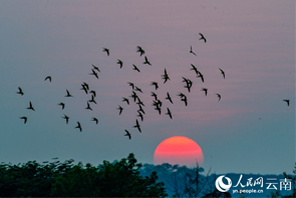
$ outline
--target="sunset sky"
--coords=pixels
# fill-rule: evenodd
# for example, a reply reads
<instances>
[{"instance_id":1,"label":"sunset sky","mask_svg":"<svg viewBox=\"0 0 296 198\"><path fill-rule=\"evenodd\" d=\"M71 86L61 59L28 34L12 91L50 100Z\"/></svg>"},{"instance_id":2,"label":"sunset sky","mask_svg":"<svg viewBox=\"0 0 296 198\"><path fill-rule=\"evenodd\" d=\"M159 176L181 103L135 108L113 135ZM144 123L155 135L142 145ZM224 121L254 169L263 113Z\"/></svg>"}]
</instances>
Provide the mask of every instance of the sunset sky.
<instances>
[{"instance_id":1,"label":"sunset sky","mask_svg":"<svg viewBox=\"0 0 296 198\"><path fill-rule=\"evenodd\" d=\"M274 0L224 1L215 0L207 1L95 1L59 0L21 1L2 0L0 8L0 135L0 162L11 163L27 162L28 160L47 161L57 156L61 161L72 159L96 165L105 160L112 161L127 157L129 153L134 153L139 162L152 164L154 151L163 140L173 136L185 136L195 141L202 149L204 156L203 168L217 174L229 173L280 174L285 171L291 173L295 163L295 0L278 1ZM145 105L144 122L140 121L137 112L138 106L130 99L131 105L122 102L122 97L129 97L133 91L127 82L132 82L144 91L138 95ZM90 89L97 91L96 104L91 104L93 111L85 109L90 96L85 94L80 88L83 82L89 83ZM161 116L152 106L151 90L155 92L163 103ZM144 56L140 57L136 46L141 46L152 65L144 65ZM182 76L192 80L193 84L190 94L184 87ZM193 63L204 76L204 84L190 68ZM99 79L91 75L92 63L100 68ZM181 92L188 96L188 107L177 96ZM162 77L165 68L171 80L164 84ZM142 134L134 126L137 118L141 123ZM151 84L152 80L159 82L159 89L155 91ZM75 128L77 120L82 124L83 132ZM174 103L164 100L168 91ZM200 41L199 32L205 35L207 42ZM103 52L103 47L110 48L110 57ZM16 94L19 86L23 89L24 96ZM70 117L68 126L63 118L64 113ZM30 100L36 111L27 110ZM91 121L92 117L96 117L100 120L98 125ZM65 98L67 88L74 97ZM118 115L118 104L124 108L122 114ZM168 106L174 119L165 114ZM125 136L125 129L131 133L132 140ZM137 65L142 72L134 71L132 64ZM52 76L52 82L44 81L47 75ZM27 124L23 124L22 116L28 116ZM224 80L219 68L224 69L226 76ZM65 109L61 111L60 102L66 103ZM118 59L123 61L122 70L117 63ZM203 94L202 88L208 88L208 95ZM191 45L196 55L188 53ZM285 103L284 99L290 99L290 107ZM219 102L216 93L222 94Z\"/></svg>"}]
</instances>

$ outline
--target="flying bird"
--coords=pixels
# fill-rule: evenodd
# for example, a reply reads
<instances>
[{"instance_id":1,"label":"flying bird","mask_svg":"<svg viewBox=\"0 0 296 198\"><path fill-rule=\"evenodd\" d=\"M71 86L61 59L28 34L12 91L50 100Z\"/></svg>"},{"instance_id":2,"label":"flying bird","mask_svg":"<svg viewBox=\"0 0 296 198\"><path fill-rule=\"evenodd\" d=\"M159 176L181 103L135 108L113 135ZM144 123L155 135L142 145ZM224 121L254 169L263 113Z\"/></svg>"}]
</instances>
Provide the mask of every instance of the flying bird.
<instances>
[{"instance_id":1,"label":"flying bird","mask_svg":"<svg viewBox=\"0 0 296 198\"><path fill-rule=\"evenodd\" d=\"M18 86L19 91L15 93L18 93L16 94L24 95L24 94L21 88L19 87Z\"/></svg>"},{"instance_id":2,"label":"flying bird","mask_svg":"<svg viewBox=\"0 0 296 198\"><path fill-rule=\"evenodd\" d=\"M120 66L120 70L123 66L123 62L119 59L118 58L117 64L121 65Z\"/></svg>"},{"instance_id":3,"label":"flying bird","mask_svg":"<svg viewBox=\"0 0 296 198\"><path fill-rule=\"evenodd\" d=\"M135 87L134 83L130 82L128 82L129 86L133 87L132 88L133 91L135 88Z\"/></svg>"},{"instance_id":4,"label":"flying bird","mask_svg":"<svg viewBox=\"0 0 296 198\"><path fill-rule=\"evenodd\" d=\"M96 91L95 90L91 90L90 92L95 98L96 96Z\"/></svg>"},{"instance_id":5,"label":"flying bird","mask_svg":"<svg viewBox=\"0 0 296 198\"><path fill-rule=\"evenodd\" d=\"M90 75L94 75L98 80L99 78L98 73L95 73L97 72L93 69L92 68L92 73L88 74Z\"/></svg>"},{"instance_id":6,"label":"flying bird","mask_svg":"<svg viewBox=\"0 0 296 198\"><path fill-rule=\"evenodd\" d=\"M26 124L27 120L27 117L24 116L19 118L24 120L24 124Z\"/></svg>"},{"instance_id":7,"label":"flying bird","mask_svg":"<svg viewBox=\"0 0 296 198\"><path fill-rule=\"evenodd\" d=\"M87 102L87 107L84 109L87 109L93 111L93 110L90 106L89 102Z\"/></svg>"},{"instance_id":8,"label":"flying bird","mask_svg":"<svg viewBox=\"0 0 296 198\"><path fill-rule=\"evenodd\" d=\"M125 130L126 134L123 136L128 136L129 140L131 139L131 135L129 131L127 130Z\"/></svg>"},{"instance_id":9,"label":"flying bird","mask_svg":"<svg viewBox=\"0 0 296 198\"><path fill-rule=\"evenodd\" d=\"M155 92L151 92L151 96L154 97L155 100L158 100L157 95Z\"/></svg>"},{"instance_id":10,"label":"flying bird","mask_svg":"<svg viewBox=\"0 0 296 198\"><path fill-rule=\"evenodd\" d=\"M193 84L193 82L191 80L184 77L182 77L183 81L181 81L186 83L186 85L184 87L188 89L188 91L189 93Z\"/></svg>"},{"instance_id":11,"label":"flying bird","mask_svg":"<svg viewBox=\"0 0 296 198\"><path fill-rule=\"evenodd\" d=\"M201 36L199 40L204 40L204 42L205 44L207 40L206 39L202 33L199 33L200 37Z\"/></svg>"},{"instance_id":12,"label":"flying bird","mask_svg":"<svg viewBox=\"0 0 296 198\"><path fill-rule=\"evenodd\" d=\"M80 131L81 133L82 129L80 122L77 122L77 126L74 128L78 128Z\"/></svg>"},{"instance_id":13,"label":"flying bird","mask_svg":"<svg viewBox=\"0 0 296 198\"><path fill-rule=\"evenodd\" d=\"M62 107L62 111L65 107L65 105L62 101L61 103L57 104Z\"/></svg>"},{"instance_id":14,"label":"flying bird","mask_svg":"<svg viewBox=\"0 0 296 198\"><path fill-rule=\"evenodd\" d=\"M157 82L153 81L153 82L151 83L152 87L153 85L156 91L159 87Z\"/></svg>"},{"instance_id":15,"label":"flying bird","mask_svg":"<svg viewBox=\"0 0 296 198\"><path fill-rule=\"evenodd\" d=\"M129 104L129 99L125 97L124 96L122 102L126 102L129 106L130 102Z\"/></svg>"},{"instance_id":16,"label":"flying bird","mask_svg":"<svg viewBox=\"0 0 296 198\"><path fill-rule=\"evenodd\" d=\"M206 97L207 95L208 89L206 88L202 88L201 91L204 91L205 95Z\"/></svg>"},{"instance_id":17,"label":"flying bird","mask_svg":"<svg viewBox=\"0 0 296 198\"><path fill-rule=\"evenodd\" d=\"M138 113L137 117L140 117L142 122L143 122L144 118L143 113L142 115L141 111L137 110L139 111L137 111Z\"/></svg>"},{"instance_id":18,"label":"flying bird","mask_svg":"<svg viewBox=\"0 0 296 198\"><path fill-rule=\"evenodd\" d=\"M290 101L291 100L287 99L282 100L287 103L288 107L290 102Z\"/></svg>"},{"instance_id":19,"label":"flying bird","mask_svg":"<svg viewBox=\"0 0 296 198\"><path fill-rule=\"evenodd\" d=\"M191 53L196 56L196 53L194 51L193 53L192 46L190 46L190 52L188 53Z\"/></svg>"},{"instance_id":20,"label":"flying bird","mask_svg":"<svg viewBox=\"0 0 296 198\"><path fill-rule=\"evenodd\" d=\"M196 75L200 74L199 73L199 72L196 67L195 65L191 64L191 67L193 68L189 69L195 71Z\"/></svg>"},{"instance_id":21,"label":"flying bird","mask_svg":"<svg viewBox=\"0 0 296 198\"><path fill-rule=\"evenodd\" d=\"M166 69L164 69L164 75L162 75L162 79L164 79L164 83L166 83L168 79L169 81L170 79L167 73Z\"/></svg>"},{"instance_id":22,"label":"flying bird","mask_svg":"<svg viewBox=\"0 0 296 198\"><path fill-rule=\"evenodd\" d=\"M222 73L224 80L225 78L225 73L220 67L219 70L221 71L221 75Z\"/></svg>"},{"instance_id":23,"label":"flying bird","mask_svg":"<svg viewBox=\"0 0 296 198\"><path fill-rule=\"evenodd\" d=\"M167 95L165 99L169 100L173 105L173 102L169 93L168 91L167 94Z\"/></svg>"},{"instance_id":24,"label":"flying bird","mask_svg":"<svg viewBox=\"0 0 296 198\"><path fill-rule=\"evenodd\" d=\"M90 102L97 104L97 102L95 100L95 96L93 95L91 95L91 99L87 101Z\"/></svg>"},{"instance_id":25,"label":"flying bird","mask_svg":"<svg viewBox=\"0 0 296 198\"><path fill-rule=\"evenodd\" d=\"M93 64L92 65L95 71L96 70L99 72L101 72L99 68Z\"/></svg>"},{"instance_id":26,"label":"flying bird","mask_svg":"<svg viewBox=\"0 0 296 198\"><path fill-rule=\"evenodd\" d=\"M117 108L119 111L119 115L121 115L123 110L123 106L122 108L119 104L119 107Z\"/></svg>"},{"instance_id":27,"label":"flying bird","mask_svg":"<svg viewBox=\"0 0 296 198\"><path fill-rule=\"evenodd\" d=\"M221 95L217 93L216 94L218 98L218 101L222 100L221 99Z\"/></svg>"},{"instance_id":28,"label":"flying bird","mask_svg":"<svg viewBox=\"0 0 296 198\"><path fill-rule=\"evenodd\" d=\"M170 119L172 119L172 115L171 112L169 108L167 108L167 112L166 115L169 115Z\"/></svg>"},{"instance_id":29,"label":"flying bird","mask_svg":"<svg viewBox=\"0 0 296 198\"><path fill-rule=\"evenodd\" d=\"M179 93L178 96L180 96L181 101L183 101L186 107L188 104L187 96L185 94L181 93Z\"/></svg>"},{"instance_id":30,"label":"flying bird","mask_svg":"<svg viewBox=\"0 0 296 198\"><path fill-rule=\"evenodd\" d=\"M136 119L136 125L132 126L135 128L137 128L140 133L142 132L139 124L138 119Z\"/></svg>"},{"instance_id":31,"label":"flying bird","mask_svg":"<svg viewBox=\"0 0 296 198\"><path fill-rule=\"evenodd\" d=\"M145 54L145 51L141 48L143 47L137 46L137 52L141 53L140 54L141 57L143 54Z\"/></svg>"},{"instance_id":32,"label":"flying bird","mask_svg":"<svg viewBox=\"0 0 296 198\"><path fill-rule=\"evenodd\" d=\"M97 122L95 123L98 124L99 120L97 118L93 117L92 120L93 121Z\"/></svg>"},{"instance_id":33,"label":"flying bird","mask_svg":"<svg viewBox=\"0 0 296 198\"><path fill-rule=\"evenodd\" d=\"M26 108L34 111L35 111L35 110L32 105L31 100L29 103L29 107Z\"/></svg>"},{"instance_id":34,"label":"flying bird","mask_svg":"<svg viewBox=\"0 0 296 198\"><path fill-rule=\"evenodd\" d=\"M197 78L201 78L201 80L204 84L204 77L202 73L198 72Z\"/></svg>"},{"instance_id":35,"label":"flying bird","mask_svg":"<svg viewBox=\"0 0 296 198\"><path fill-rule=\"evenodd\" d=\"M149 62L147 57L145 55L144 59L146 60L142 63L145 64L147 64L151 66L151 63Z\"/></svg>"},{"instance_id":36,"label":"flying bird","mask_svg":"<svg viewBox=\"0 0 296 198\"><path fill-rule=\"evenodd\" d=\"M65 115L61 118L64 118L66 120L66 124L68 124L69 118L68 116L64 114Z\"/></svg>"},{"instance_id":37,"label":"flying bird","mask_svg":"<svg viewBox=\"0 0 296 198\"><path fill-rule=\"evenodd\" d=\"M73 97L67 89L66 88L67 95L64 96L66 97Z\"/></svg>"},{"instance_id":38,"label":"flying bird","mask_svg":"<svg viewBox=\"0 0 296 198\"><path fill-rule=\"evenodd\" d=\"M135 65L133 63L133 70L140 72L139 68Z\"/></svg>"},{"instance_id":39,"label":"flying bird","mask_svg":"<svg viewBox=\"0 0 296 198\"><path fill-rule=\"evenodd\" d=\"M103 48L103 52L106 52L107 55L110 56L110 50L107 48Z\"/></svg>"},{"instance_id":40,"label":"flying bird","mask_svg":"<svg viewBox=\"0 0 296 198\"><path fill-rule=\"evenodd\" d=\"M142 89L140 89L140 88L136 86L135 88L135 92L136 91L143 93Z\"/></svg>"},{"instance_id":41,"label":"flying bird","mask_svg":"<svg viewBox=\"0 0 296 198\"><path fill-rule=\"evenodd\" d=\"M50 83L52 80L51 76L47 76L44 81L49 80Z\"/></svg>"}]
</instances>

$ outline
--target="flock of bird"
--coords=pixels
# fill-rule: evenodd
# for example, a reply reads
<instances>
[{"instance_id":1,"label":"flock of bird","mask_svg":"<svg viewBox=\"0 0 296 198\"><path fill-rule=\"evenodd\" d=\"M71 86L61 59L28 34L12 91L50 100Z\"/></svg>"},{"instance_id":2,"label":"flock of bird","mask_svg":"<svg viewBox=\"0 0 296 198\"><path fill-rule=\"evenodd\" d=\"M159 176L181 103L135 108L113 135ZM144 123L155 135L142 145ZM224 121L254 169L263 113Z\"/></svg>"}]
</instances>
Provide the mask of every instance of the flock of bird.
<instances>
[{"instance_id":1,"label":"flock of bird","mask_svg":"<svg viewBox=\"0 0 296 198\"><path fill-rule=\"evenodd\" d=\"M132 88L130 95L122 98L122 102L128 106L133 102L138 107L137 112L137 118L135 119L135 123L132 127L142 133L140 122L144 122L144 117L146 113L144 109L145 105L140 96L143 92L141 88L137 86L132 82L127 82L128 86ZM166 97L162 100L156 93L156 89L157 91L161 85L161 84L153 80L150 85L153 87L154 91L151 92L152 105L159 115L161 115L163 111L163 100L168 100L170 104L174 104L172 95L168 92L166 92ZM85 109L93 111L91 104L97 104L96 99L97 94L95 90L90 90L90 86L86 82L82 82L80 90L84 91L86 95L90 94L90 99L86 103ZM186 107L188 104L188 95L191 91L193 84L193 80L183 77L181 83L184 83L184 90L189 92L185 94L184 91L179 92L176 96L183 102ZM203 74L195 65L191 64L188 70L192 71L201 82L204 83L205 79ZM143 65L147 65L152 66L151 62L150 62L145 54L145 50L141 47L137 45L137 52L140 57L144 56ZM92 65L91 71L89 75L93 76L98 79L99 79L100 68L93 64ZM168 72L165 67L160 79L164 80L162 84L166 84L171 80ZM165 115L172 119L173 119L173 115L169 107L166 107L165 111ZM125 108L123 105L118 105L117 109L119 115L123 115L122 114ZM81 123L77 120L75 128L82 132L83 130ZM221 74L221 78L225 80L226 76L224 69L218 68ZM132 138L131 131L124 129L125 133L124 136L126 136L130 139ZM124 68L123 67L123 61L117 58L117 63L120 69ZM205 36L201 33L199 33L200 37L199 39L205 43L207 42ZM110 49L106 48L103 48L103 52L109 57L110 55ZM205 96L209 95L208 94L208 88L202 87L200 91L204 92ZM70 117L64 114L62 118L64 119L66 124L68 124ZM27 109L33 111L35 111L31 100ZM25 95L21 87L18 87L18 92L15 92L20 95ZM133 64L133 71L141 72L139 67ZM73 97L67 88L65 97L69 98ZM61 102L56 105L61 106L61 109L64 110L66 105L65 103ZM24 121L25 125L28 121L28 117L26 116L19 117ZM44 80L49 82L53 81L51 76L46 76ZM214 93L217 97L217 101L220 101L222 97L220 93ZM193 49L191 45L190 48L189 53L197 56ZM98 118L92 117L91 121L94 121L97 125L99 122ZM282 100L289 106L289 99Z\"/></svg>"}]
</instances>

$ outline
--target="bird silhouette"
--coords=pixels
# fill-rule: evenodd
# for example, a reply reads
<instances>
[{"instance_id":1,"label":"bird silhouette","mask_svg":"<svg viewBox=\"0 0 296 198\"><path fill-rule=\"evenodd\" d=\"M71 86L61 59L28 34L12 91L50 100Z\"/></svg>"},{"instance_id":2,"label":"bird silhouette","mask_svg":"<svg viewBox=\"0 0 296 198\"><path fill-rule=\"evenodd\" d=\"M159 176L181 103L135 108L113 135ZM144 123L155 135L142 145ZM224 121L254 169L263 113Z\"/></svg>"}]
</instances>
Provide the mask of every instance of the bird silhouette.
<instances>
[{"instance_id":1,"label":"bird silhouette","mask_svg":"<svg viewBox=\"0 0 296 198\"><path fill-rule=\"evenodd\" d=\"M66 88L67 95L64 96L66 97L73 97L67 89Z\"/></svg>"},{"instance_id":2,"label":"bird silhouette","mask_svg":"<svg viewBox=\"0 0 296 198\"><path fill-rule=\"evenodd\" d=\"M91 95L91 99L87 101L90 102L97 104L96 99L95 101L95 96L93 95Z\"/></svg>"},{"instance_id":3,"label":"bird silhouette","mask_svg":"<svg viewBox=\"0 0 296 198\"><path fill-rule=\"evenodd\" d=\"M137 118L138 117L140 117L141 121L145 120L144 119L144 117L142 113L140 113L142 112L138 110L137 112L138 112Z\"/></svg>"},{"instance_id":4,"label":"bird silhouette","mask_svg":"<svg viewBox=\"0 0 296 198\"><path fill-rule=\"evenodd\" d=\"M225 78L225 73L220 67L219 70L221 71L221 75L222 73L224 80Z\"/></svg>"},{"instance_id":5,"label":"bird silhouette","mask_svg":"<svg viewBox=\"0 0 296 198\"><path fill-rule=\"evenodd\" d=\"M136 123L133 127L138 129L138 130L141 134L141 131L142 133L141 128L139 124L138 119L136 119Z\"/></svg>"},{"instance_id":6,"label":"bird silhouette","mask_svg":"<svg viewBox=\"0 0 296 198\"><path fill-rule=\"evenodd\" d=\"M151 83L152 87L153 85L156 91L159 87L157 82L153 81L153 82Z\"/></svg>"},{"instance_id":7,"label":"bird silhouette","mask_svg":"<svg viewBox=\"0 0 296 198\"><path fill-rule=\"evenodd\" d=\"M24 95L24 94L21 88L19 87L18 86L19 91L15 93L18 93L16 94Z\"/></svg>"},{"instance_id":8,"label":"bird silhouette","mask_svg":"<svg viewBox=\"0 0 296 198\"><path fill-rule=\"evenodd\" d=\"M94 75L98 80L99 78L98 73L93 69L92 68L92 73L88 74L90 75Z\"/></svg>"},{"instance_id":9,"label":"bird silhouette","mask_svg":"<svg viewBox=\"0 0 296 198\"><path fill-rule=\"evenodd\" d=\"M144 60L143 64L147 64L151 66L150 60L149 62L147 56L144 57L145 61Z\"/></svg>"},{"instance_id":10,"label":"bird silhouette","mask_svg":"<svg viewBox=\"0 0 296 198\"><path fill-rule=\"evenodd\" d=\"M84 90L86 94L88 94L88 90L87 86L86 86L83 84L81 84L82 88L79 90Z\"/></svg>"},{"instance_id":11,"label":"bird silhouette","mask_svg":"<svg viewBox=\"0 0 296 198\"><path fill-rule=\"evenodd\" d=\"M196 53L194 51L193 53L192 46L190 46L190 52L188 52L196 56Z\"/></svg>"},{"instance_id":12,"label":"bird silhouette","mask_svg":"<svg viewBox=\"0 0 296 198\"><path fill-rule=\"evenodd\" d=\"M51 76L47 76L44 81L49 80L50 83L52 80Z\"/></svg>"},{"instance_id":13,"label":"bird silhouette","mask_svg":"<svg viewBox=\"0 0 296 198\"><path fill-rule=\"evenodd\" d=\"M95 90L91 90L90 92L95 98L96 96L96 91Z\"/></svg>"},{"instance_id":14,"label":"bird silhouette","mask_svg":"<svg viewBox=\"0 0 296 198\"><path fill-rule=\"evenodd\" d=\"M68 116L64 114L65 115L61 118L64 118L66 120L66 124L68 124L69 118Z\"/></svg>"},{"instance_id":15,"label":"bird silhouette","mask_svg":"<svg viewBox=\"0 0 296 198\"><path fill-rule=\"evenodd\" d=\"M78 128L80 131L81 132L82 132L82 128L80 122L77 121L77 126L74 128Z\"/></svg>"},{"instance_id":16,"label":"bird silhouette","mask_svg":"<svg viewBox=\"0 0 296 198\"><path fill-rule=\"evenodd\" d=\"M133 87L132 88L133 91L135 88L135 87L134 83L130 82L128 82L129 86Z\"/></svg>"},{"instance_id":17,"label":"bird silhouette","mask_svg":"<svg viewBox=\"0 0 296 198\"><path fill-rule=\"evenodd\" d=\"M187 84L183 87L187 88L187 89L189 93L193 84L193 82L191 80L184 77L182 77L183 81L181 81L186 83Z\"/></svg>"},{"instance_id":18,"label":"bird silhouette","mask_svg":"<svg viewBox=\"0 0 296 198\"><path fill-rule=\"evenodd\" d=\"M132 91L132 93L130 97L134 99L134 101L135 103L138 98L139 98L135 91Z\"/></svg>"},{"instance_id":19,"label":"bird silhouette","mask_svg":"<svg viewBox=\"0 0 296 198\"><path fill-rule=\"evenodd\" d=\"M162 79L164 79L164 84L168 81L166 80L170 80L170 79L166 70L165 68L164 70L164 75L162 75Z\"/></svg>"},{"instance_id":20,"label":"bird silhouette","mask_svg":"<svg viewBox=\"0 0 296 198\"><path fill-rule=\"evenodd\" d=\"M154 97L154 100L158 100L157 95L155 92L151 92L151 96Z\"/></svg>"},{"instance_id":21,"label":"bird silhouette","mask_svg":"<svg viewBox=\"0 0 296 198\"><path fill-rule=\"evenodd\" d=\"M119 104L119 107L117 108L119 111L119 115L121 115L123 110L123 106L122 108Z\"/></svg>"},{"instance_id":22,"label":"bird silhouette","mask_svg":"<svg viewBox=\"0 0 296 198\"><path fill-rule=\"evenodd\" d=\"M129 99L125 97L124 96L122 102L126 102L129 106L130 102L129 104Z\"/></svg>"},{"instance_id":23,"label":"bird silhouette","mask_svg":"<svg viewBox=\"0 0 296 198\"><path fill-rule=\"evenodd\" d=\"M133 70L140 72L139 68L135 65L133 63Z\"/></svg>"},{"instance_id":24,"label":"bird silhouette","mask_svg":"<svg viewBox=\"0 0 296 198\"><path fill-rule=\"evenodd\" d=\"M145 51L141 48L143 47L137 46L137 52L141 53L140 54L141 57L143 54L145 54Z\"/></svg>"},{"instance_id":25,"label":"bird silhouette","mask_svg":"<svg viewBox=\"0 0 296 198\"><path fill-rule=\"evenodd\" d=\"M131 139L131 135L129 131L127 130L125 130L126 134L123 136L128 136L129 140Z\"/></svg>"},{"instance_id":26,"label":"bird silhouette","mask_svg":"<svg viewBox=\"0 0 296 198\"><path fill-rule=\"evenodd\" d=\"M173 102L169 93L168 91L167 94L167 95L165 99L169 100L171 104L172 103L173 105Z\"/></svg>"},{"instance_id":27,"label":"bird silhouette","mask_svg":"<svg viewBox=\"0 0 296 198\"><path fill-rule=\"evenodd\" d=\"M135 86L135 91L137 91L143 93L142 89L138 88L140 87Z\"/></svg>"},{"instance_id":28,"label":"bird silhouette","mask_svg":"<svg viewBox=\"0 0 296 198\"><path fill-rule=\"evenodd\" d=\"M87 102L87 107L84 109L87 109L93 111L93 110L90 106L89 102Z\"/></svg>"},{"instance_id":29,"label":"bird silhouette","mask_svg":"<svg viewBox=\"0 0 296 198\"><path fill-rule=\"evenodd\" d=\"M207 41L203 34L201 33L198 34L201 36L199 40L204 40L204 43L208 42Z\"/></svg>"},{"instance_id":30,"label":"bird silhouette","mask_svg":"<svg viewBox=\"0 0 296 198\"><path fill-rule=\"evenodd\" d=\"M24 120L24 124L26 124L27 120L27 117L25 116L19 118Z\"/></svg>"},{"instance_id":31,"label":"bird silhouette","mask_svg":"<svg viewBox=\"0 0 296 198\"><path fill-rule=\"evenodd\" d=\"M181 93L179 93L178 96L180 96L180 100L184 102L185 106L189 105L188 104L187 96L185 94Z\"/></svg>"},{"instance_id":32,"label":"bird silhouette","mask_svg":"<svg viewBox=\"0 0 296 198\"><path fill-rule=\"evenodd\" d=\"M287 103L288 107L290 102L290 101L291 100L287 99L282 100Z\"/></svg>"},{"instance_id":33,"label":"bird silhouette","mask_svg":"<svg viewBox=\"0 0 296 198\"><path fill-rule=\"evenodd\" d=\"M60 105L62 107L62 111L65 107L65 104L62 102L57 105Z\"/></svg>"},{"instance_id":34,"label":"bird silhouette","mask_svg":"<svg viewBox=\"0 0 296 198\"><path fill-rule=\"evenodd\" d=\"M143 101L140 100L140 98L138 98L138 102L136 104L143 106L145 106L143 102Z\"/></svg>"},{"instance_id":35,"label":"bird silhouette","mask_svg":"<svg viewBox=\"0 0 296 198\"><path fill-rule=\"evenodd\" d=\"M121 65L120 66L120 70L123 66L123 62L119 59L118 58L117 64Z\"/></svg>"},{"instance_id":36,"label":"bird silhouette","mask_svg":"<svg viewBox=\"0 0 296 198\"><path fill-rule=\"evenodd\" d=\"M87 87L85 88L88 90L89 90L89 86L88 83L84 82L80 85Z\"/></svg>"},{"instance_id":37,"label":"bird silhouette","mask_svg":"<svg viewBox=\"0 0 296 198\"><path fill-rule=\"evenodd\" d=\"M218 98L218 101L222 100L221 99L221 95L217 93L216 94Z\"/></svg>"},{"instance_id":38,"label":"bird silhouette","mask_svg":"<svg viewBox=\"0 0 296 198\"><path fill-rule=\"evenodd\" d=\"M171 109L167 108L167 113L164 115L169 115L170 119L172 119L172 115L170 110Z\"/></svg>"},{"instance_id":39,"label":"bird silhouette","mask_svg":"<svg viewBox=\"0 0 296 198\"><path fill-rule=\"evenodd\" d=\"M99 121L97 118L93 117L92 120L93 122L94 120L97 125Z\"/></svg>"},{"instance_id":40,"label":"bird silhouette","mask_svg":"<svg viewBox=\"0 0 296 198\"><path fill-rule=\"evenodd\" d=\"M204 77L202 73L198 72L197 78L201 78L201 80L204 84Z\"/></svg>"},{"instance_id":41,"label":"bird silhouette","mask_svg":"<svg viewBox=\"0 0 296 198\"><path fill-rule=\"evenodd\" d=\"M94 70L98 70L96 71L101 72L99 68L93 64L92 65Z\"/></svg>"},{"instance_id":42,"label":"bird silhouette","mask_svg":"<svg viewBox=\"0 0 296 198\"><path fill-rule=\"evenodd\" d=\"M35 110L32 105L31 100L29 103L29 107L26 108L34 111L35 111Z\"/></svg>"},{"instance_id":43,"label":"bird silhouette","mask_svg":"<svg viewBox=\"0 0 296 198\"><path fill-rule=\"evenodd\" d=\"M143 105L138 105L139 109L138 108L138 112L140 112L144 114L145 114L145 112L142 106Z\"/></svg>"},{"instance_id":44,"label":"bird silhouette","mask_svg":"<svg viewBox=\"0 0 296 198\"><path fill-rule=\"evenodd\" d=\"M201 91L204 91L205 95L206 96L207 96L208 90L207 88L202 88Z\"/></svg>"},{"instance_id":45,"label":"bird silhouette","mask_svg":"<svg viewBox=\"0 0 296 198\"><path fill-rule=\"evenodd\" d=\"M110 50L107 48L103 48L103 52L106 52L107 56L110 56Z\"/></svg>"}]
</instances>

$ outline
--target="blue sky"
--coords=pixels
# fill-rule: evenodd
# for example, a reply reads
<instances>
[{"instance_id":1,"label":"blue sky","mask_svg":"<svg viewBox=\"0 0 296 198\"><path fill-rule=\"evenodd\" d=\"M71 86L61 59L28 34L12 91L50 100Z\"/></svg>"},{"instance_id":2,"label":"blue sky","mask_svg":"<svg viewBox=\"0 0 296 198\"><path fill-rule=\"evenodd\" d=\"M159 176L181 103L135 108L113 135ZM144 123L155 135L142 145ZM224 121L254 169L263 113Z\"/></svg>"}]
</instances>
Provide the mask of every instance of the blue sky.
<instances>
[{"instance_id":1,"label":"blue sky","mask_svg":"<svg viewBox=\"0 0 296 198\"><path fill-rule=\"evenodd\" d=\"M137 159L143 163L153 163L153 153L159 143L165 139L174 136L185 136L197 142L204 152L204 168L218 174L231 172L254 173L279 173L292 171L295 161L295 1L189 1L185 2L173 1L123 1L1 1L0 14L1 35L0 62L0 106L1 110L0 161L16 163L30 160L45 161L57 156L62 160L70 159L97 164L105 160L111 161L125 157L131 152L135 153ZM133 82L145 92L139 95L145 104L146 115L141 123L142 135L134 128L137 106L133 105L127 106L121 100L131 94L131 89L126 82ZM164 108L169 107L174 115L172 121L165 115L159 116L153 108L150 93L154 88L149 84L153 81L159 82L160 87L157 93L162 100L169 91L173 97L174 104L163 101ZM82 82L87 82L91 88L97 91L97 105L92 105L93 111L85 110L86 102L90 97L79 90ZM143 58L135 52L138 45L143 47L152 66L143 65ZM204 75L206 83L202 83L190 69L190 64L194 64ZM182 76L193 80L192 92L188 93L183 87ZM98 79L89 75L93 63L101 69ZM188 95L188 107L184 106L177 95L180 91ZM165 67L172 80L163 85L161 77ZM128 140L124 135L124 129L128 129L132 134L132 140ZM82 134L75 128L77 120L81 122L83 129ZM37 111L33 112L26 109L30 100ZM203 33L207 39L207 44L199 40L199 32ZM103 46L111 49L111 54L109 58L102 50ZM62 118L63 114L68 114L70 118L68 126ZM73 94L74 98L65 98L66 88ZM140 74L131 69L133 63L141 69ZM124 107L123 114L119 116L117 108L119 104ZM205 86L210 91L206 97L200 90ZM119 58L125 63L121 70L116 63ZM52 83L43 81L48 74L52 76ZM25 96L17 95L18 87L22 87ZM96 116L100 122L97 126L90 119ZM24 125L20 116L28 116L28 122ZM58 105L59 101L67 104L64 111ZM226 74L226 79L223 78L218 68L222 68ZM188 53L191 45L197 56ZM215 93L221 93L222 99L218 102ZM282 100L291 99L289 108Z\"/></svg>"}]
</instances>

